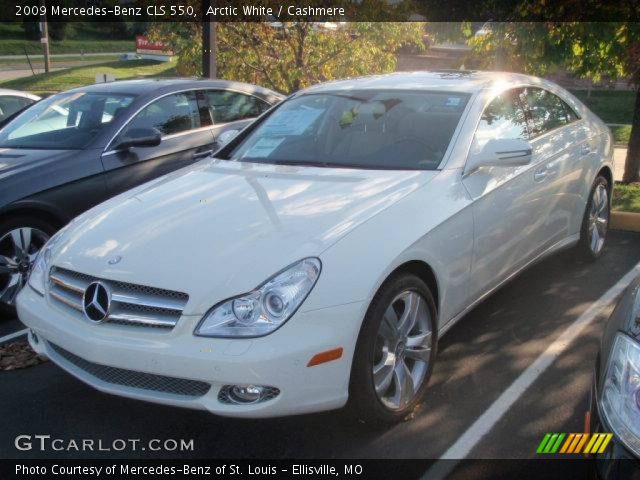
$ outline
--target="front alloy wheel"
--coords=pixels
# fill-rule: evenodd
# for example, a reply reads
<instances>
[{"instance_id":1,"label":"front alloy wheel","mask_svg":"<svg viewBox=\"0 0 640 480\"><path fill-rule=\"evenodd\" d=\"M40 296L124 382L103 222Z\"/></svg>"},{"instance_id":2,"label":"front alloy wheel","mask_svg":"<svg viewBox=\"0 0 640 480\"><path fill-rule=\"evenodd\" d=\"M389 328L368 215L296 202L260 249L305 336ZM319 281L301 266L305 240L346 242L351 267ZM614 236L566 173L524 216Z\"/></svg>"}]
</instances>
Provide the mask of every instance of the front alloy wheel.
<instances>
[{"instance_id":1,"label":"front alloy wheel","mask_svg":"<svg viewBox=\"0 0 640 480\"><path fill-rule=\"evenodd\" d=\"M396 296L386 310L378 331L373 370L375 389L380 401L391 410L400 410L412 402L424 381L431 353L431 321L426 302L418 292L407 290Z\"/></svg>"},{"instance_id":2,"label":"front alloy wheel","mask_svg":"<svg viewBox=\"0 0 640 480\"><path fill-rule=\"evenodd\" d=\"M361 421L374 425L400 421L406 418L418 404L424 395L433 366L437 345L437 308L431 291L422 279L411 273L403 272L390 277L382 286L368 308L357 343L352 368L349 395L349 406Z\"/></svg>"},{"instance_id":3,"label":"front alloy wheel","mask_svg":"<svg viewBox=\"0 0 640 480\"><path fill-rule=\"evenodd\" d=\"M13 307L18 293L26 284L30 272L39 251L49 239L50 235L37 228L27 227L18 227L10 230L0 236L0 304L7 309Z\"/></svg>"}]
</instances>

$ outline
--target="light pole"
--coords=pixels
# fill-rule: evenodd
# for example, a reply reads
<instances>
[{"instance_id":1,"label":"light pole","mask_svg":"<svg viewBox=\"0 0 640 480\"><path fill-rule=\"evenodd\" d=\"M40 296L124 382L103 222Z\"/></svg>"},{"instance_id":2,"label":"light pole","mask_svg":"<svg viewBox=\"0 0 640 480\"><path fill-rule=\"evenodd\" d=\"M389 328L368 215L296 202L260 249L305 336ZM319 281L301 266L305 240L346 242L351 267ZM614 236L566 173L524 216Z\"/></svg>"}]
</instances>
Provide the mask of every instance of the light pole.
<instances>
[{"instance_id":1,"label":"light pole","mask_svg":"<svg viewBox=\"0 0 640 480\"><path fill-rule=\"evenodd\" d=\"M41 16L41 21L40 25L41 33L41 41L43 48L44 64L45 72L49 73L50 69L50 61L49 42L47 22L45 0L40 0L40 6L43 7L42 10L44 12Z\"/></svg>"},{"instance_id":2,"label":"light pole","mask_svg":"<svg viewBox=\"0 0 640 480\"><path fill-rule=\"evenodd\" d=\"M215 22L207 21L207 12L210 8L215 0L205 0L203 4L204 9L203 14L204 15L202 29L203 33L202 44L202 67L203 77L212 79L217 77L216 52L216 29Z\"/></svg>"}]
</instances>

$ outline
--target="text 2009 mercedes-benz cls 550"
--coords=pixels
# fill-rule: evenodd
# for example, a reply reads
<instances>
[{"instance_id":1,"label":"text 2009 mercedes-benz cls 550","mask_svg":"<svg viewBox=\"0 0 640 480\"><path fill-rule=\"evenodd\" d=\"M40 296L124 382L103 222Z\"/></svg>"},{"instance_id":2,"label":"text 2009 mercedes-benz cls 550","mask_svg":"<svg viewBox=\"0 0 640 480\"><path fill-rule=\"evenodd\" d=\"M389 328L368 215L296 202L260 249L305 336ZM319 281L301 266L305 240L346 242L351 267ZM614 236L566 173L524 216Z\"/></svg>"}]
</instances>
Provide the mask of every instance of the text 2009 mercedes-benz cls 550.
<instances>
[{"instance_id":1,"label":"text 2009 mercedes-benz cls 550","mask_svg":"<svg viewBox=\"0 0 640 480\"><path fill-rule=\"evenodd\" d=\"M548 81L522 75L474 72L423 72L371 77L323 84L298 93L258 119L213 157L126 192L79 217L47 243L17 304L20 318L30 328L30 344L70 373L102 391L165 404L204 409L223 415L257 417L285 415L339 408L350 402L362 419L381 422L402 419L423 397L434 362L438 338L473 306L535 260L574 244L584 256L595 259L603 253L608 225L613 168L611 135L605 125L569 93Z\"/></svg>"}]
</instances>

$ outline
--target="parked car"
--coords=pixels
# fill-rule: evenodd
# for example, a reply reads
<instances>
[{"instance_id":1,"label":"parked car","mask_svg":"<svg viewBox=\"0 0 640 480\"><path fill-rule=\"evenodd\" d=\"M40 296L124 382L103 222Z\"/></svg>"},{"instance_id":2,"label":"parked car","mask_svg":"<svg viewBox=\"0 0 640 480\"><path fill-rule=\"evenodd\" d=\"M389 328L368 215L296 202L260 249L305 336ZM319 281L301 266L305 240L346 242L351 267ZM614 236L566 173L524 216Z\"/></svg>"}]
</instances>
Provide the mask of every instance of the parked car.
<instances>
[{"instance_id":1,"label":"parked car","mask_svg":"<svg viewBox=\"0 0 640 480\"><path fill-rule=\"evenodd\" d=\"M20 91L0 88L0 130L15 116L34 103L40 100L40 97L35 95Z\"/></svg>"},{"instance_id":2,"label":"parked car","mask_svg":"<svg viewBox=\"0 0 640 480\"><path fill-rule=\"evenodd\" d=\"M613 435L605 450L594 455L595 477L605 480L640 478L640 278L637 278L624 292L606 324L595 366L594 379L591 392L590 429L591 433L606 433Z\"/></svg>"},{"instance_id":3,"label":"parked car","mask_svg":"<svg viewBox=\"0 0 640 480\"><path fill-rule=\"evenodd\" d=\"M604 124L571 94L550 82L524 75L474 72L403 73L327 83L296 93L245 129L207 161L127 192L82 215L46 245L17 304L20 319L29 327L33 348L88 384L114 394L178 406L205 409L220 415L262 417L305 413L342 407L349 401L361 419L372 422L400 421L423 398L435 359L438 339L476 304L535 261L574 244L586 258L597 259L603 252L608 227L613 164L611 134Z\"/></svg>"},{"instance_id":4,"label":"parked car","mask_svg":"<svg viewBox=\"0 0 640 480\"><path fill-rule=\"evenodd\" d=\"M227 81L172 79L168 80L137 80L98 84L71 90L43 100L14 119L0 133L0 309L11 310L18 292L26 282L28 273L39 250L52 234L76 215L112 196L210 155L226 132L239 130L283 98L280 94L257 86Z\"/></svg>"}]
</instances>

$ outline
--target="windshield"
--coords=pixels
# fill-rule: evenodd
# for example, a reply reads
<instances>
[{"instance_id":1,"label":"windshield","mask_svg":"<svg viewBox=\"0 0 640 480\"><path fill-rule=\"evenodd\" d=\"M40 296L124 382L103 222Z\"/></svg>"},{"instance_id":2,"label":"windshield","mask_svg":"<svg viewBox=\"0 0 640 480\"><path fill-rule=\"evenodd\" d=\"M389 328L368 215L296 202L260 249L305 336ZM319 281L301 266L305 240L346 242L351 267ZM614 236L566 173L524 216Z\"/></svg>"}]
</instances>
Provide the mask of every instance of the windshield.
<instances>
[{"instance_id":1,"label":"windshield","mask_svg":"<svg viewBox=\"0 0 640 480\"><path fill-rule=\"evenodd\" d=\"M12 121L0 133L0 147L9 148L40 149L81 149L85 147L119 115L132 103L134 96L126 95L99 93L67 93L53 96L34 105Z\"/></svg>"},{"instance_id":2,"label":"windshield","mask_svg":"<svg viewBox=\"0 0 640 480\"><path fill-rule=\"evenodd\" d=\"M226 156L227 159L250 162L375 169L414 169L429 170L437 168L445 153L470 95L459 93L422 91L418 92L364 90L302 95L288 100L279 107Z\"/></svg>"}]
</instances>

